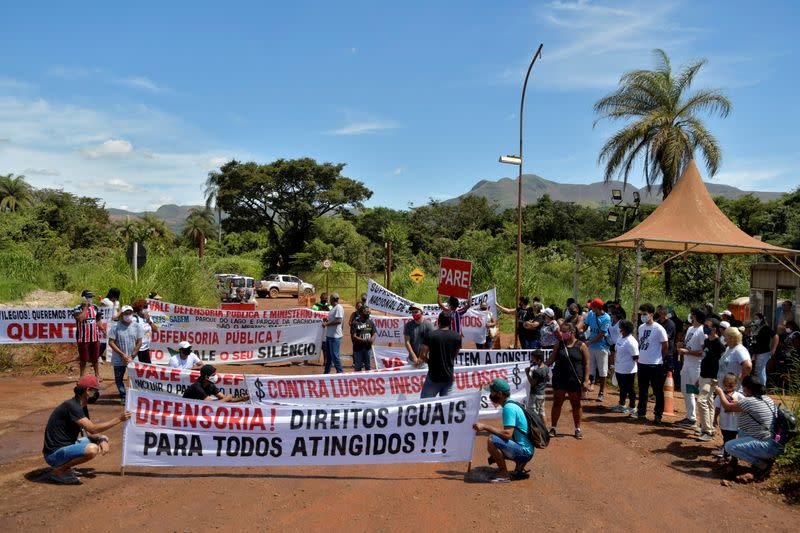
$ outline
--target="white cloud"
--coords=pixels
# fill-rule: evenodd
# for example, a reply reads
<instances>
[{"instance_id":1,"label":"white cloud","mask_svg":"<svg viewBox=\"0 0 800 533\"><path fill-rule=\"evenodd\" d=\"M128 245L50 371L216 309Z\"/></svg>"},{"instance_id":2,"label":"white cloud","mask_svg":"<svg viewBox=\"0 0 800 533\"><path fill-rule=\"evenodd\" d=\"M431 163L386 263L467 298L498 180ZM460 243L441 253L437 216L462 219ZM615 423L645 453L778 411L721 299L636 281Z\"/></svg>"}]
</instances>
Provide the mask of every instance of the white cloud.
<instances>
[{"instance_id":1,"label":"white cloud","mask_svg":"<svg viewBox=\"0 0 800 533\"><path fill-rule=\"evenodd\" d=\"M746 190L775 190L775 182L777 178L791 174L788 168L739 168L734 170L720 172L708 180L712 183L737 187ZM780 183L785 183L781 179Z\"/></svg>"},{"instance_id":2,"label":"white cloud","mask_svg":"<svg viewBox=\"0 0 800 533\"><path fill-rule=\"evenodd\" d=\"M129 155L133 152L133 146L129 141L118 139L109 139L100 144L90 148L83 149L82 152L86 157L93 159L103 157L113 157Z\"/></svg>"},{"instance_id":3,"label":"white cloud","mask_svg":"<svg viewBox=\"0 0 800 533\"><path fill-rule=\"evenodd\" d=\"M396 167L392 172L393 175L397 176L401 174L406 171L405 167Z\"/></svg>"},{"instance_id":4,"label":"white cloud","mask_svg":"<svg viewBox=\"0 0 800 533\"><path fill-rule=\"evenodd\" d=\"M352 121L339 128L326 132L331 135L356 135L371 134L387 130L395 129L400 126L397 122L390 120L366 120L362 121Z\"/></svg>"},{"instance_id":5,"label":"white cloud","mask_svg":"<svg viewBox=\"0 0 800 533\"><path fill-rule=\"evenodd\" d=\"M135 76L118 80L119 84L138 89L142 89L151 92L156 93L169 92L168 88L158 85L147 77L139 76Z\"/></svg>"},{"instance_id":6,"label":"white cloud","mask_svg":"<svg viewBox=\"0 0 800 533\"><path fill-rule=\"evenodd\" d=\"M209 171L218 169L223 165L229 162L232 158L228 156L216 156L210 158L205 161L205 166Z\"/></svg>"},{"instance_id":7,"label":"white cloud","mask_svg":"<svg viewBox=\"0 0 800 533\"><path fill-rule=\"evenodd\" d=\"M27 176L33 175L50 176L59 176L60 174L58 170L45 168L41 169L33 168L27 168L23 170L23 174Z\"/></svg>"},{"instance_id":8,"label":"white cloud","mask_svg":"<svg viewBox=\"0 0 800 533\"><path fill-rule=\"evenodd\" d=\"M82 188L91 189L98 189L106 192L129 193L139 192L139 189L130 183L120 178L113 178L108 180L89 180L79 181L78 185Z\"/></svg>"}]
</instances>

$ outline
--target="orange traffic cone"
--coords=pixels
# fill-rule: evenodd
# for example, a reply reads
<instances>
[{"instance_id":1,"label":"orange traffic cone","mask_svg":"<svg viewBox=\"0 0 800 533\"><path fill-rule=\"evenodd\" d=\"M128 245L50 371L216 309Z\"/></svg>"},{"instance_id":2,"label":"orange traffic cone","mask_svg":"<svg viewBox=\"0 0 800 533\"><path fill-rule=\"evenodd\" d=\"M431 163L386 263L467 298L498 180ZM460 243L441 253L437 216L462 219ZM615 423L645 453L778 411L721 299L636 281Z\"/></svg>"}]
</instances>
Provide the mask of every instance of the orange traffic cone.
<instances>
[{"instance_id":1,"label":"orange traffic cone","mask_svg":"<svg viewBox=\"0 0 800 533\"><path fill-rule=\"evenodd\" d=\"M674 383L673 376L671 371L669 371L666 378L663 389L664 397L664 416L674 416L675 414L673 398L674 400Z\"/></svg>"}]
</instances>

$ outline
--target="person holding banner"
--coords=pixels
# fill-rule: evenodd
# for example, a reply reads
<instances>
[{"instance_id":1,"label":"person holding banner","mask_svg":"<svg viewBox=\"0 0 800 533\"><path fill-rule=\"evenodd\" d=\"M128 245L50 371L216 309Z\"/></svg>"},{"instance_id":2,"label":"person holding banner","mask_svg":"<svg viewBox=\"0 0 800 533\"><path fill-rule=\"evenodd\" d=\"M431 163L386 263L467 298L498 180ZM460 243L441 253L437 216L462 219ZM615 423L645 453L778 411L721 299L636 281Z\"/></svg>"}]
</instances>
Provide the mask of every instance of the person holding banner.
<instances>
[{"instance_id":1,"label":"person holding banner","mask_svg":"<svg viewBox=\"0 0 800 533\"><path fill-rule=\"evenodd\" d=\"M80 376L84 376L87 362L91 362L95 374L99 379L99 370L100 330L104 328L103 313L97 306L92 303L93 293L89 289L81 292L82 302L72 310L77 324L75 331L79 360Z\"/></svg>"},{"instance_id":2,"label":"person holding banner","mask_svg":"<svg viewBox=\"0 0 800 533\"><path fill-rule=\"evenodd\" d=\"M322 327L326 329L326 335L324 355L325 359L324 364L324 373L329 375L332 365L338 374L343 372L340 357L340 349L343 336L344 308L339 302L339 293L333 293L330 297L330 301L332 306L326 319L323 318Z\"/></svg>"},{"instance_id":3,"label":"person holding banner","mask_svg":"<svg viewBox=\"0 0 800 533\"><path fill-rule=\"evenodd\" d=\"M419 357L425 337L433 331L433 325L429 321L424 319L422 309L415 305L410 305L409 310L413 319L406 323L403 330L405 346L409 356L409 362L418 367L422 366L423 364Z\"/></svg>"},{"instance_id":4,"label":"person holding banner","mask_svg":"<svg viewBox=\"0 0 800 533\"><path fill-rule=\"evenodd\" d=\"M46 462L53 468L50 474L50 480L57 484L77 485L82 483L77 479L73 467L91 460L99 454L106 455L109 450L109 439L102 433L112 427L129 419L132 413L125 411L117 417L104 422L94 422L89 418L88 404L99 397L99 379L95 376L87 375L80 378L74 388L74 397L63 402L50 415L44 433L43 455ZM79 439L82 430L86 436Z\"/></svg>"},{"instance_id":5,"label":"person holding banner","mask_svg":"<svg viewBox=\"0 0 800 533\"><path fill-rule=\"evenodd\" d=\"M121 399L124 405L126 390L124 380L127 366L137 354L141 345L143 336L141 325L133 321L133 307L125 305L121 310L120 319L110 331L108 344L112 350L112 363L114 370L115 383L118 389Z\"/></svg>"},{"instance_id":6,"label":"person holding banner","mask_svg":"<svg viewBox=\"0 0 800 533\"><path fill-rule=\"evenodd\" d=\"M444 311L449 311L451 315L451 320L450 329L461 335L462 334L461 319L469 310L471 306L471 295L468 295L465 306L461 306L458 298L454 296L449 296L446 305L441 301L439 303L440 308Z\"/></svg>"},{"instance_id":7,"label":"person holding banner","mask_svg":"<svg viewBox=\"0 0 800 533\"><path fill-rule=\"evenodd\" d=\"M485 343L476 343L476 349L491 349L493 345L493 342L497 332L497 323L492 313L488 308L488 304L485 300L480 303L480 312L482 316L485 330L484 339L485 337Z\"/></svg>"},{"instance_id":8,"label":"person holding banner","mask_svg":"<svg viewBox=\"0 0 800 533\"><path fill-rule=\"evenodd\" d=\"M153 331L158 331L158 325L154 324L149 315L147 299L138 299L133 302L132 306L134 311L134 320L141 326L143 335L141 344L136 357L140 363L151 364L150 352L149 347Z\"/></svg>"},{"instance_id":9,"label":"person holding banner","mask_svg":"<svg viewBox=\"0 0 800 533\"><path fill-rule=\"evenodd\" d=\"M250 396L246 395L239 397L235 397L231 395L227 395L220 391L216 384L219 380L216 369L213 365L207 364L200 369L200 378L187 388L183 395L183 399L211 401L215 400L232 403L247 402L250 400Z\"/></svg>"},{"instance_id":10,"label":"person holding banner","mask_svg":"<svg viewBox=\"0 0 800 533\"><path fill-rule=\"evenodd\" d=\"M478 422L472 426L477 431L486 431L492 435L487 442L487 449L490 455L489 462L498 464L498 473L489 480L493 483L507 483L514 479L525 479L530 477L524 466L532 460L534 453L534 448L527 435L528 431L528 423L524 412L520 406L514 402L509 400L510 394L510 386L507 381L501 378L495 378L490 385L490 401L494 404L502 407L502 414L503 428L498 428ZM515 462L515 470L509 474L506 463L507 458Z\"/></svg>"},{"instance_id":11,"label":"person holding banner","mask_svg":"<svg viewBox=\"0 0 800 533\"><path fill-rule=\"evenodd\" d=\"M450 311L442 311L438 318L438 328L429 334L423 341L423 345L420 356L420 361L428 363L428 372L421 391L421 398L427 398L439 396L448 396L452 390L454 378L454 363L462 344L461 334L451 330L451 321L452 317Z\"/></svg>"},{"instance_id":12,"label":"person holding banner","mask_svg":"<svg viewBox=\"0 0 800 533\"><path fill-rule=\"evenodd\" d=\"M362 370L371 371L372 347L377 330L374 323L370 318L370 309L366 304L362 304L359 309L357 318L351 322L350 328L353 347L354 370L358 372Z\"/></svg>"}]
</instances>

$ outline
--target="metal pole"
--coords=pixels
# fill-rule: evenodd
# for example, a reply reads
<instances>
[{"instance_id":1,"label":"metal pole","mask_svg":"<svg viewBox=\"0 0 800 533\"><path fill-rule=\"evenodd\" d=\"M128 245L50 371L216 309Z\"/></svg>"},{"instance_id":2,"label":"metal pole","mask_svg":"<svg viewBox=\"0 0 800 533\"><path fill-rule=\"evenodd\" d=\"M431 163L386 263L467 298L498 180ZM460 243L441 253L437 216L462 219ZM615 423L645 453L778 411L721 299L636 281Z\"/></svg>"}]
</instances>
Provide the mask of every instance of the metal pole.
<instances>
[{"instance_id":1,"label":"metal pole","mask_svg":"<svg viewBox=\"0 0 800 533\"><path fill-rule=\"evenodd\" d=\"M541 57L541 53L544 43L540 43L528 67L524 81L521 95L519 117L519 152L518 154L520 159L518 177L517 220L517 244L516 267L516 304L518 305L521 295L521 267L522 245L522 188L523 166L524 113L524 106L526 89L530 75L537 58ZM517 335L515 332L515 346L517 342Z\"/></svg>"},{"instance_id":2,"label":"metal pole","mask_svg":"<svg viewBox=\"0 0 800 533\"><path fill-rule=\"evenodd\" d=\"M615 293L614 300L619 303L620 299L621 283L622 261L622 253L621 249L618 253L618 258L616 274L615 285ZM623 217L622 232L624 234L626 230L627 220L627 213L629 209L625 208Z\"/></svg>"},{"instance_id":3,"label":"metal pole","mask_svg":"<svg viewBox=\"0 0 800 533\"><path fill-rule=\"evenodd\" d=\"M642 252L643 244L642 240L636 240L636 255L635 278L633 302L631 313L632 317L638 315L638 309L640 297L641 273Z\"/></svg>"},{"instance_id":4,"label":"metal pole","mask_svg":"<svg viewBox=\"0 0 800 533\"><path fill-rule=\"evenodd\" d=\"M138 241L134 241L133 246L133 269L135 284L138 284Z\"/></svg>"},{"instance_id":5,"label":"metal pole","mask_svg":"<svg viewBox=\"0 0 800 533\"><path fill-rule=\"evenodd\" d=\"M714 301L714 307L716 310L719 304L721 282L722 264L722 254L717 254L716 274L715 278Z\"/></svg>"},{"instance_id":6,"label":"metal pole","mask_svg":"<svg viewBox=\"0 0 800 533\"><path fill-rule=\"evenodd\" d=\"M387 289L391 290L392 263L392 242L388 240L387 245Z\"/></svg>"},{"instance_id":7,"label":"metal pole","mask_svg":"<svg viewBox=\"0 0 800 533\"><path fill-rule=\"evenodd\" d=\"M573 297L577 303L579 300L578 296L579 294L579 274L581 259L580 250L580 246L576 246L576 250L574 271L573 288Z\"/></svg>"}]
</instances>

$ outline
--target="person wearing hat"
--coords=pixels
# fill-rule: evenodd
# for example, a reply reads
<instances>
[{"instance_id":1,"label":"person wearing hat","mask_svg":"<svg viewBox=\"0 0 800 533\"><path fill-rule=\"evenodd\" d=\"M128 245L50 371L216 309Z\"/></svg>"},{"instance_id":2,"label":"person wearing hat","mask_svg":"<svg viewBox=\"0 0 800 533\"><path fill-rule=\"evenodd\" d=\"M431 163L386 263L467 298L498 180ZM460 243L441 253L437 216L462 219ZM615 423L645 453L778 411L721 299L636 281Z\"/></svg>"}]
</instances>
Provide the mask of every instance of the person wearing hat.
<instances>
[{"instance_id":1,"label":"person wearing hat","mask_svg":"<svg viewBox=\"0 0 800 533\"><path fill-rule=\"evenodd\" d=\"M534 448L527 435L528 431L528 423L523 410L517 403L509 400L510 394L510 387L507 381L501 378L495 378L489 388L490 393L489 398L492 403L502 408L502 428L492 426L478 422L472 426L477 431L485 431L491 434L487 442L487 449L490 456L489 462L498 464L498 472L489 480L494 483L506 483L514 479L523 479L530 477L524 467L532 460L534 453ZM506 463L507 458L515 462L515 469L509 474Z\"/></svg>"},{"instance_id":2,"label":"person wearing hat","mask_svg":"<svg viewBox=\"0 0 800 533\"><path fill-rule=\"evenodd\" d=\"M601 402L605 400L605 386L608 373L610 341L609 336L609 331L611 324L611 318L605 310L605 302L599 298L594 298L589 302L590 310L584 321L586 328L586 344L589 350L590 358L590 375L595 376L599 389L597 400Z\"/></svg>"},{"instance_id":3,"label":"person wearing hat","mask_svg":"<svg viewBox=\"0 0 800 533\"><path fill-rule=\"evenodd\" d=\"M353 350L354 370L357 372L362 370L371 371L372 348L377 330L375 324L370 318L370 309L365 303L359 309L357 318L351 322L350 327L351 338L353 345Z\"/></svg>"},{"instance_id":4,"label":"person wearing hat","mask_svg":"<svg viewBox=\"0 0 800 533\"><path fill-rule=\"evenodd\" d=\"M53 410L48 420L44 433L43 455L46 462L53 467L49 475L51 481L60 484L76 485L81 483L77 478L73 467L91 460L99 454L106 455L109 450L109 440L103 432L129 419L131 415L130 411L125 411L117 417L104 422L93 422L89 416L88 405L99 397L99 379L95 376L87 375L81 377L74 388L74 397L65 401ZM79 438L82 431L86 436Z\"/></svg>"},{"instance_id":5,"label":"person wearing hat","mask_svg":"<svg viewBox=\"0 0 800 533\"><path fill-rule=\"evenodd\" d=\"M334 292L330 297L331 308L327 318L323 319L322 326L326 331L325 337L326 348L324 351L324 373L329 374L331 370L331 366L335 367L337 373L342 373L343 369L341 364L340 355L341 342L343 337L343 330L344 308L339 302L339 294Z\"/></svg>"},{"instance_id":6,"label":"person wearing hat","mask_svg":"<svg viewBox=\"0 0 800 533\"><path fill-rule=\"evenodd\" d=\"M183 398L187 399L208 401L213 400L234 403L249 401L249 395L238 397L224 394L216 385L219 379L216 368L213 365L207 364L200 367L200 377L184 391Z\"/></svg>"},{"instance_id":7,"label":"person wearing hat","mask_svg":"<svg viewBox=\"0 0 800 533\"><path fill-rule=\"evenodd\" d=\"M721 312L721 317L720 321L724 321L728 322L730 326L737 327L737 328L743 325L743 322L735 318L730 310L726 309Z\"/></svg>"},{"instance_id":8,"label":"person wearing hat","mask_svg":"<svg viewBox=\"0 0 800 533\"><path fill-rule=\"evenodd\" d=\"M192 350L192 345L187 341L181 341L178 346L178 353L171 357L168 363L168 368L199 370L203 365L201 360Z\"/></svg>"},{"instance_id":9,"label":"person wearing hat","mask_svg":"<svg viewBox=\"0 0 800 533\"><path fill-rule=\"evenodd\" d=\"M98 361L100 353L100 333L105 327L102 310L92 303L93 293L89 290L84 290L81 294L82 302L73 309L73 315L76 321L75 335L79 359L80 377L85 374L87 362L91 362L95 374L99 379L99 365Z\"/></svg>"},{"instance_id":10,"label":"person wearing hat","mask_svg":"<svg viewBox=\"0 0 800 533\"><path fill-rule=\"evenodd\" d=\"M558 341L557 333L559 326L554 310L550 308L545 308L542 313L544 321L540 331L541 337L540 335L541 349L544 350L552 350Z\"/></svg>"},{"instance_id":11,"label":"person wearing hat","mask_svg":"<svg viewBox=\"0 0 800 533\"><path fill-rule=\"evenodd\" d=\"M162 297L156 292L150 292L148 295L148 299L157 300L162 300Z\"/></svg>"},{"instance_id":12,"label":"person wearing hat","mask_svg":"<svg viewBox=\"0 0 800 533\"><path fill-rule=\"evenodd\" d=\"M109 332L109 339L108 344L112 351L112 357L111 362L114 369L115 383L118 389L121 399L124 405L126 391L124 380L127 366L138 353L143 339L143 331L141 325L133 320L134 311L131 306L127 305L122 307L119 320Z\"/></svg>"},{"instance_id":13,"label":"person wearing hat","mask_svg":"<svg viewBox=\"0 0 800 533\"><path fill-rule=\"evenodd\" d=\"M423 313L421 308L414 304L408 307L411 314L411 320L407 321L403 329L405 347L407 351L409 362L418 367L422 366L423 364L419 357L421 353L423 342L426 336L430 334L434 328L432 323L424 318Z\"/></svg>"}]
</instances>

